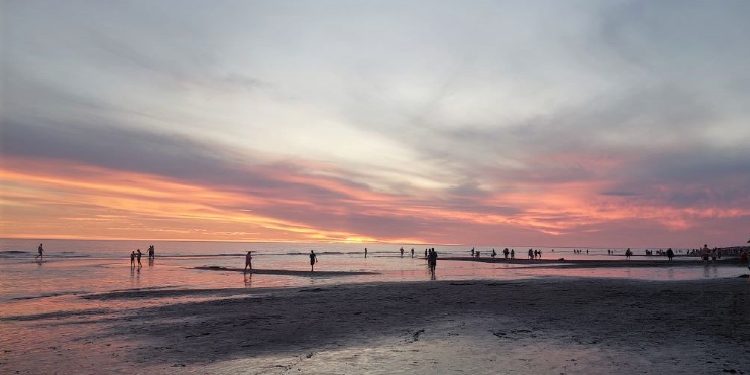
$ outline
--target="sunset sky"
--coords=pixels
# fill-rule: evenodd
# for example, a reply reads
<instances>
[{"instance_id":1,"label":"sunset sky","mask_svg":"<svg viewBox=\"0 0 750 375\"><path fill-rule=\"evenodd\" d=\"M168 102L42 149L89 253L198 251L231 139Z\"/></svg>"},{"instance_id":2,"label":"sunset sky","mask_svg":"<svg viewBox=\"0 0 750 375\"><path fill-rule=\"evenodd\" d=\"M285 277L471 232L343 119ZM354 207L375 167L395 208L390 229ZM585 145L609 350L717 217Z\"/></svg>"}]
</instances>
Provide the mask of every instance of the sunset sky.
<instances>
[{"instance_id":1,"label":"sunset sky","mask_svg":"<svg viewBox=\"0 0 750 375\"><path fill-rule=\"evenodd\" d=\"M617 247L731 245L746 243L750 232L750 1L4 1L0 10L1 44L0 237L368 242Z\"/></svg>"}]
</instances>

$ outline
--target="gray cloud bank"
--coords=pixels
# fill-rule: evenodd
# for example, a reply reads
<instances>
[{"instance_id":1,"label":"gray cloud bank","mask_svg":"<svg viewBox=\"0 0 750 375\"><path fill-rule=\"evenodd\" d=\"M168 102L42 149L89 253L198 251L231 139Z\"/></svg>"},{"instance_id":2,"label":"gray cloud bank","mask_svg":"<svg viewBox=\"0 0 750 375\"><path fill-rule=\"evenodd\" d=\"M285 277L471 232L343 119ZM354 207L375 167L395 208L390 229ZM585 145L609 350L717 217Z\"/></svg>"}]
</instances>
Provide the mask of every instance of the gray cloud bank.
<instances>
[{"instance_id":1,"label":"gray cloud bank","mask_svg":"<svg viewBox=\"0 0 750 375\"><path fill-rule=\"evenodd\" d=\"M336 165L336 179L354 189L400 195L418 204L430 203L406 193L428 194L436 205L478 213L518 214L521 209L511 202L489 207L485 199L499 193L538 191L568 183L597 185L596 195L644 207L709 210L750 207L750 90L750 3L744 1L474 2L465 5L454 2L217 2L207 12L206 3L179 1L101 3L83 2L8 1L3 3L2 106L2 155L56 158L236 188L261 196L277 189L285 194L335 204L349 198L312 184L293 187L276 177L278 173L311 174L305 163L280 162L270 167L266 160L305 160ZM349 216L330 218L330 225L379 234L428 230L415 220L357 215L353 210ZM289 208L275 214L302 220L314 220L313 215ZM730 218L733 229L748 228L750 216ZM252 173L253 168L275 169L273 173ZM418 184L414 175L431 182Z\"/></svg>"}]
</instances>

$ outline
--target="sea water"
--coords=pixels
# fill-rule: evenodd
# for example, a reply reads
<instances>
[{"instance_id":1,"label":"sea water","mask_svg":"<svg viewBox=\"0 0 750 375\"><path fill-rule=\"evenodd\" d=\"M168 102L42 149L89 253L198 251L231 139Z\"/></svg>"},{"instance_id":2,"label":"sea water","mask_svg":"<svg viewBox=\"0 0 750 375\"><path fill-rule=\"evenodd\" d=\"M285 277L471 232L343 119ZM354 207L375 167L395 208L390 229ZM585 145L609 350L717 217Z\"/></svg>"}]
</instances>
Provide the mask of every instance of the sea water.
<instances>
[{"instance_id":1,"label":"sea water","mask_svg":"<svg viewBox=\"0 0 750 375\"><path fill-rule=\"evenodd\" d=\"M304 287L346 283L364 283L432 280L423 258L425 249L435 247L441 258L469 256L471 247L417 244L330 244L154 241L109 241L0 239L0 318L65 310L103 308L103 302L85 301L79 298L88 294L135 289L202 289ZM571 269L512 264L457 261L439 261L434 278L440 280L493 279L514 279L548 277L607 277L652 280L679 280L738 276L747 271L741 267L695 266L680 262L697 262L696 258L684 257L668 267L624 267ZM354 271L372 273L347 276L244 275L240 272L199 270L194 267L209 266L243 268L245 252L253 250L253 267L260 269L303 271L310 270L308 252L313 249L318 256L317 271ZM580 259L623 260L624 249L614 249L616 255L608 255L608 249L584 249L580 255L567 248L533 248L542 250L544 259ZM138 248L144 253L141 267L130 267L130 252ZM516 251L516 258L525 259L529 247L513 247ZM155 245L156 259L151 262L145 254L149 245ZM36 249L41 241L45 247L44 260L36 259ZM106 308L127 308L131 301L120 306L111 301L106 303ZM489 257L492 247L475 247L485 257ZM494 246L500 258L503 245ZM368 247L368 257L364 257L364 247ZM399 249L403 246L405 251L402 258ZM411 257L411 248L415 248L415 257ZM152 301L138 301L140 306ZM643 250L635 249L636 254L643 254ZM648 257L654 259L667 259L660 257Z\"/></svg>"}]
</instances>

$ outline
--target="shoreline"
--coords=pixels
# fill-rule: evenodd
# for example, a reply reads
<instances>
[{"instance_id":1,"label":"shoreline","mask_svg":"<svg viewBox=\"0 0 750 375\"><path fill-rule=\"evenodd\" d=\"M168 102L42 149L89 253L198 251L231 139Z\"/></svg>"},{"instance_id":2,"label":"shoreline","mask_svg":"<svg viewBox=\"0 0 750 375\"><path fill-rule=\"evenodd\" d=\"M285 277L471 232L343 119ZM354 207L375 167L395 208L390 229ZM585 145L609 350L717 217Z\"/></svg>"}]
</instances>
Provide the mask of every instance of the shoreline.
<instances>
[{"instance_id":1,"label":"shoreline","mask_svg":"<svg viewBox=\"0 0 750 375\"><path fill-rule=\"evenodd\" d=\"M449 257L439 258L439 261L456 261L507 264L530 265L542 265L552 267L588 268L603 267L611 268L624 267L658 267L681 266L693 267L706 266L737 267L742 267L747 268L747 265L740 262L739 258L727 258L720 260L707 262L696 258L695 261L685 260L675 260L670 262L666 259L657 259L615 260L583 259L568 259L562 258L554 259L550 258L546 259L513 259L495 258Z\"/></svg>"}]
</instances>

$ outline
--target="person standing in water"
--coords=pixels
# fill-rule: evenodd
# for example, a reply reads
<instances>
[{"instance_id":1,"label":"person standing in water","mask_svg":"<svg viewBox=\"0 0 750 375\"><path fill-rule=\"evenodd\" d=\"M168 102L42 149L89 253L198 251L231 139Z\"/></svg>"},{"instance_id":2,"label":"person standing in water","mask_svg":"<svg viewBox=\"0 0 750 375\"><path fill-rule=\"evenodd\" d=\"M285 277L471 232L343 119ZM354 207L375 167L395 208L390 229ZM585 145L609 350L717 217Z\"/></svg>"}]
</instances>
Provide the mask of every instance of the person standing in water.
<instances>
[{"instance_id":1,"label":"person standing in water","mask_svg":"<svg viewBox=\"0 0 750 375\"><path fill-rule=\"evenodd\" d=\"M414 248L411 248L411 258L414 258L415 251Z\"/></svg>"},{"instance_id":2,"label":"person standing in water","mask_svg":"<svg viewBox=\"0 0 750 375\"><path fill-rule=\"evenodd\" d=\"M139 248L138 250L137 248L136 254L136 258L138 266L140 267L142 266L141 261L142 253Z\"/></svg>"},{"instance_id":3,"label":"person standing in water","mask_svg":"<svg viewBox=\"0 0 750 375\"><path fill-rule=\"evenodd\" d=\"M134 267L135 267L135 258L136 254L135 251L131 251L130 258L131 264L131 268Z\"/></svg>"},{"instance_id":4,"label":"person standing in water","mask_svg":"<svg viewBox=\"0 0 750 375\"><path fill-rule=\"evenodd\" d=\"M364 257L367 258L367 252L368 252L367 248L364 248Z\"/></svg>"},{"instance_id":5,"label":"person standing in water","mask_svg":"<svg viewBox=\"0 0 750 375\"><path fill-rule=\"evenodd\" d=\"M252 267L252 256L251 251L247 251L244 272L247 272L248 267L252 273L253 268Z\"/></svg>"},{"instance_id":6,"label":"person standing in water","mask_svg":"<svg viewBox=\"0 0 750 375\"><path fill-rule=\"evenodd\" d=\"M403 247L402 246L400 249L400 254L403 259L404 251Z\"/></svg>"},{"instance_id":7,"label":"person standing in water","mask_svg":"<svg viewBox=\"0 0 750 375\"><path fill-rule=\"evenodd\" d=\"M43 245L41 242L38 247L38 255L34 258L39 258L43 260L43 251L44 253Z\"/></svg>"},{"instance_id":8,"label":"person standing in water","mask_svg":"<svg viewBox=\"0 0 750 375\"><path fill-rule=\"evenodd\" d=\"M309 257L310 257L311 272L314 272L314 266L317 262L317 257L313 250L311 250L310 253Z\"/></svg>"}]
</instances>

